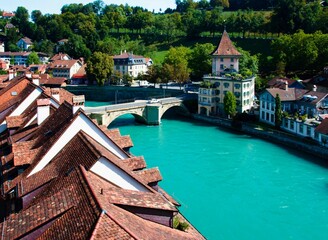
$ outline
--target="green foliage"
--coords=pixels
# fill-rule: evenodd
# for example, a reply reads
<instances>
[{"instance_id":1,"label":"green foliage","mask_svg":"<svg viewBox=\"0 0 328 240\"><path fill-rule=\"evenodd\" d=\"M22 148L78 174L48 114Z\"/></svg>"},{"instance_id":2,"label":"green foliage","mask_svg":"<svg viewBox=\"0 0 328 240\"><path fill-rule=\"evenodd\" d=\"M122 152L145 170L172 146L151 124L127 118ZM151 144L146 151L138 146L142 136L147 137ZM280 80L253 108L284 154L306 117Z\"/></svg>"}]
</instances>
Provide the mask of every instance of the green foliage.
<instances>
[{"instance_id":1,"label":"green foliage","mask_svg":"<svg viewBox=\"0 0 328 240\"><path fill-rule=\"evenodd\" d=\"M181 84L187 80L188 80L189 76L190 69L188 67L188 59L190 51L190 49L180 46L182 47L176 47L178 48L171 47L169 51L165 57L163 66L165 70L163 71L167 72L171 80L175 80L179 83Z\"/></svg>"},{"instance_id":2,"label":"green foliage","mask_svg":"<svg viewBox=\"0 0 328 240\"><path fill-rule=\"evenodd\" d=\"M106 81L108 81L113 71L114 63L113 58L110 56L106 54L99 52L94 52L87 62L87 66L86 71L89 79L93 81L96 81L100 86L104 85Z\"/></svg>"},{"instance_id":3,"label":"green foliage","mask_svg":"<svg viewBox=\"0 0 328 240\"><path fill-rule=\"evenodd\" d=\"M7 75L8 73L6 70L0 69L0 75Z\"/></svg>"},{"instance_id":4,"label":"green foliage","mask_svg":"<svg viewBox=\"0 0 328 240\"><path fill-rule=\"evenodd\" d=\"M40 62L40 60L36 52L32 52L32 54L31 52L27 58L26 63L28 65L35 64L39 64Z\"/></svg>"},{"instance_id":5,"label":"green foliage","mask_svg":"<svg viewBox=\"0 0 328 240\"><path fill-rule=\"evenodd\" d=\"M212 67L212 63L211 56L208 54L214 49L214 45L209 43L205 44L198 44L198 42L192 50L189 57L189 63L188 65L192 72L191 73L191 78L194 80L201 80L204 74L207 74L211 72Z\"/></svg>"},{"instance_id":6,"label":"green foliage","mask_svg":"<svg viewBox=\"0 0 328 240\"><path fill-rule=\"evenodd\" d=\"M280 128L282 121L282 107L280 98L279 94L277 94L275 100L275 126L278 130Z\"/></svg>"},{"instance_id":7,"label":"green foliage","mask_svg":"<svg viewBox=\"0 0 328 240\"><path fill-rule=\"evenodd\" d=\"M236 115L236 98L234 94L232 92L228 91L224 97L224 110L228 118L233 117Z\"/></svg>"},{"instance_id":8,"label":"green foliage","mask_svg":"<svg viewBox=\"0 0 328 240\"><path fill-rule=\"evenodd\" d=\"M247 51L244 50L240 48L238 48L238 50L242 55L242 56L239 61L239 71L241 75L245 77L249 77L257 75L258 72L259 62L257 55L252 55Z\"/></svg>"},{"instance_id":9,"label":"green foliage","mask_svg":"<svg viewBox=\"0 0 328 240\"><path fill-rule=\"evenodd\" d=\"M328 51L327 47L328 41L328 35L317 32L313 34L307 34L302 31L300 31L292 35L284 35L278 38L272 42L272 48L274 53L274 61L277 67L277 71L288 74L292 73L303 72L310 70L314 70L319 71L325 66L328 61Z\"/></svg>"},{"instance_id":10,"label":"green foliage","mask_svg":"<svg viewBox=\"0 0 328 240\"><path fill-rule=\"evenodd\" d=\"M211 83L210 81L202 81L200 85L202 88L210 88L212 84Z\"/></svg>"},{"instance_id":11,"label":"green foliage","mask_svg":"<svg viewBox=\"0 0 328 240\"><path fill-rule=\"evenodd\" d=\"M175 216L173 219L173 228L176 229L183 231L187 230L189 227L188 223L186 222L180 221L180 219L179 218Z\"/></svg>"},{"instance_id":12,"label":"green foliage","mask_svg":"<svg viewBox=\"0 0 328 240\"><path fill-rule=\"evenodd\" d=\"M308 116L307 114L303 114L305 115L301 115L300 118L301 121L304 122L307 120Z\"/></svg>"}]
</instances>

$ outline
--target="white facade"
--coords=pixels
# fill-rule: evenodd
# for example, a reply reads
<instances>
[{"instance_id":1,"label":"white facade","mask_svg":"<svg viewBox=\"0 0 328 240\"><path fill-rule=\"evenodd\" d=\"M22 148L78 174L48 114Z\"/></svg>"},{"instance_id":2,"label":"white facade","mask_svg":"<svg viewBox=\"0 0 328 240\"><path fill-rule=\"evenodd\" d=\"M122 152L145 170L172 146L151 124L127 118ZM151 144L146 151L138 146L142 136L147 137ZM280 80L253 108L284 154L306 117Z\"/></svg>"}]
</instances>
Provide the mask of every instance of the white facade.
<instances>
[{"instance_id":1,"label":"white facade","mask_svg":"<svg viewBox=\"0 0 328 240\"><path fill-rule=\"evenodd\" d=\"M145 192L149 192L149 190L141 184L138 182L128 174L106 159L107 158L102 157L92 166L93 167L89 170L92 172L112 183L124 189L129 190L140 191Z\"/></svg>"},{"instance_id":2,"label":"white facade","mask_svg":"<svg viewBox=\"0 0 328 240\"><path fill-rule=\"evenodd\" d=\"M210 88L201 87L199 90L198 107L198 114L204 114L208 115L212 114L215 115L223 113L224 101L224 97L228 91L233 93L235 95L237 104L237 111L240 113L250 110L253 106L254 102L255 90L255 77L239 80L231 78L225 77L205 76L203 81L207 81L211 84Z\"/></svg>"},{"instance_id":3,"label":"white facade","mask_svg":"<svg viewBox=\"0 0 328 240\"><path fill-rule=\"evenodd\" d=\"M82 66L82 64L78 61L76 61L73 65L69 66L70 65L66 64L55 65L52 72L54 78L55 77L63 77L69 79L71 79L73 75L77 73ZM69 61L71 61L70 59ZM64 62L63 60L62 62Z\"/></svg>"},{"instance_id":4,"label":"white facade","mask_svg":"<svg viewBox=\"0 0 328 240\"><path fill-rule=\"evenodd\" d=\"M116 71L122 74L123 75L127 74L132 77L136 78L139 74L144 74L148 71L148 67L152 65L152 60L146 58L142 56L138 56L125 52L120 54L122 55L117 55L113 57L114 61L114 71Z\"/></svg>"}]
</instances>

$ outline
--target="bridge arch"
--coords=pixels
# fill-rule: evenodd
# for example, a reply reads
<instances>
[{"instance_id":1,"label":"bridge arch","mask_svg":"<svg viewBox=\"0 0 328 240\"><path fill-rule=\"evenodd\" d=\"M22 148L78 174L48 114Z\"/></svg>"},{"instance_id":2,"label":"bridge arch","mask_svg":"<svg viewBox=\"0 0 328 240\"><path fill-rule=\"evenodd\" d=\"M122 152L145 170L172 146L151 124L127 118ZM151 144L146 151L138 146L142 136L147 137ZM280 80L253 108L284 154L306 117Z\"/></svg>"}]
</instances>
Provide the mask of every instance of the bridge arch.
<instances>
[{"instance_id":1,"label":"bridge arch","mask_svg":"<svg viewBox=\"0 0 328 240\"><path fill-rule=\"evenodd\" d=\"M106 126L109 126L113 121L119 117L127 114L131 114L135 119L138 122L147 123L147 122L146 118L144 114L145 110L144 108L141 108L137 109L132 109L123 111L119 111L107 112L107 117Z\"/></svg>"},{"instance_id":2,"label":"bridge arch","mask_svg":"<svg viewBox=\"0 0 328 240\"><path fill-rule=\"evenodd\" d=\"M160 119L162 118L165 113L169 110L174 108L179 109L180 109L180 114L187 116L191 115L190 114L189 110L186 107L182 102L179 103L167 105L162 106L160 117Z\"/></svg>"}]
</instances>

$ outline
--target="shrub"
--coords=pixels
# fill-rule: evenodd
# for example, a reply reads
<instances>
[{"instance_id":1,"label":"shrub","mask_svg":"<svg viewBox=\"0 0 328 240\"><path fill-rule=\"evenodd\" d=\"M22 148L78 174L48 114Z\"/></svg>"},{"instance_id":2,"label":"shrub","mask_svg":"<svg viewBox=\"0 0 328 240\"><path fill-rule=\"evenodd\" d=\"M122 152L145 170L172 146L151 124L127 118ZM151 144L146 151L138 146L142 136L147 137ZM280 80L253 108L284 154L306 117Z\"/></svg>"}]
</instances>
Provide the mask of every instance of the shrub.
<instances>
[{"instance_id":1,"label":"shrub","mask_svg":"<svg viewBox=\"0 0 328 240\"><path fill-rule=\"evenodd\" d=\"M173 228L176 229L183 231L187 230L189 226L187 222L179 221L181 220L177 217L174 217L173 220Z\"/></svg>"}]
</instances>

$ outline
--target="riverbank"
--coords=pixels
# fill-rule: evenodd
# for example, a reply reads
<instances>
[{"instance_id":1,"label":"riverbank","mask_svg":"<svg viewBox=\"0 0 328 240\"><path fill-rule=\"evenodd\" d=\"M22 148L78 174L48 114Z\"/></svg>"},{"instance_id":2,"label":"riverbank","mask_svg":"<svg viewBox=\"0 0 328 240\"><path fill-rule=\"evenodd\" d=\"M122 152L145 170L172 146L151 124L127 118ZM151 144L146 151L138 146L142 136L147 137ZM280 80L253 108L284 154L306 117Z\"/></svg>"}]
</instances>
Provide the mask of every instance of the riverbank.
<instances>
[{"instance_id":1,"label":"riverbank","mask_svg":"<svg viewBox=\"0 0 328 240\"><path fill-rule=\"evenodd\" d=\"M231 129L232 130L242 132L250 135L255 136L268 141L284 145L284 146L289 147L326 160L328 159L328 149L312 143L308 142L303 139L288 133L272 129L268 130L265 130L253 124L242 122L234 122L231 120L214 117L209 117L197 114L193 114L192 118L199 121L202 121L219 126Z\"/></svg>"}]
</instances>

